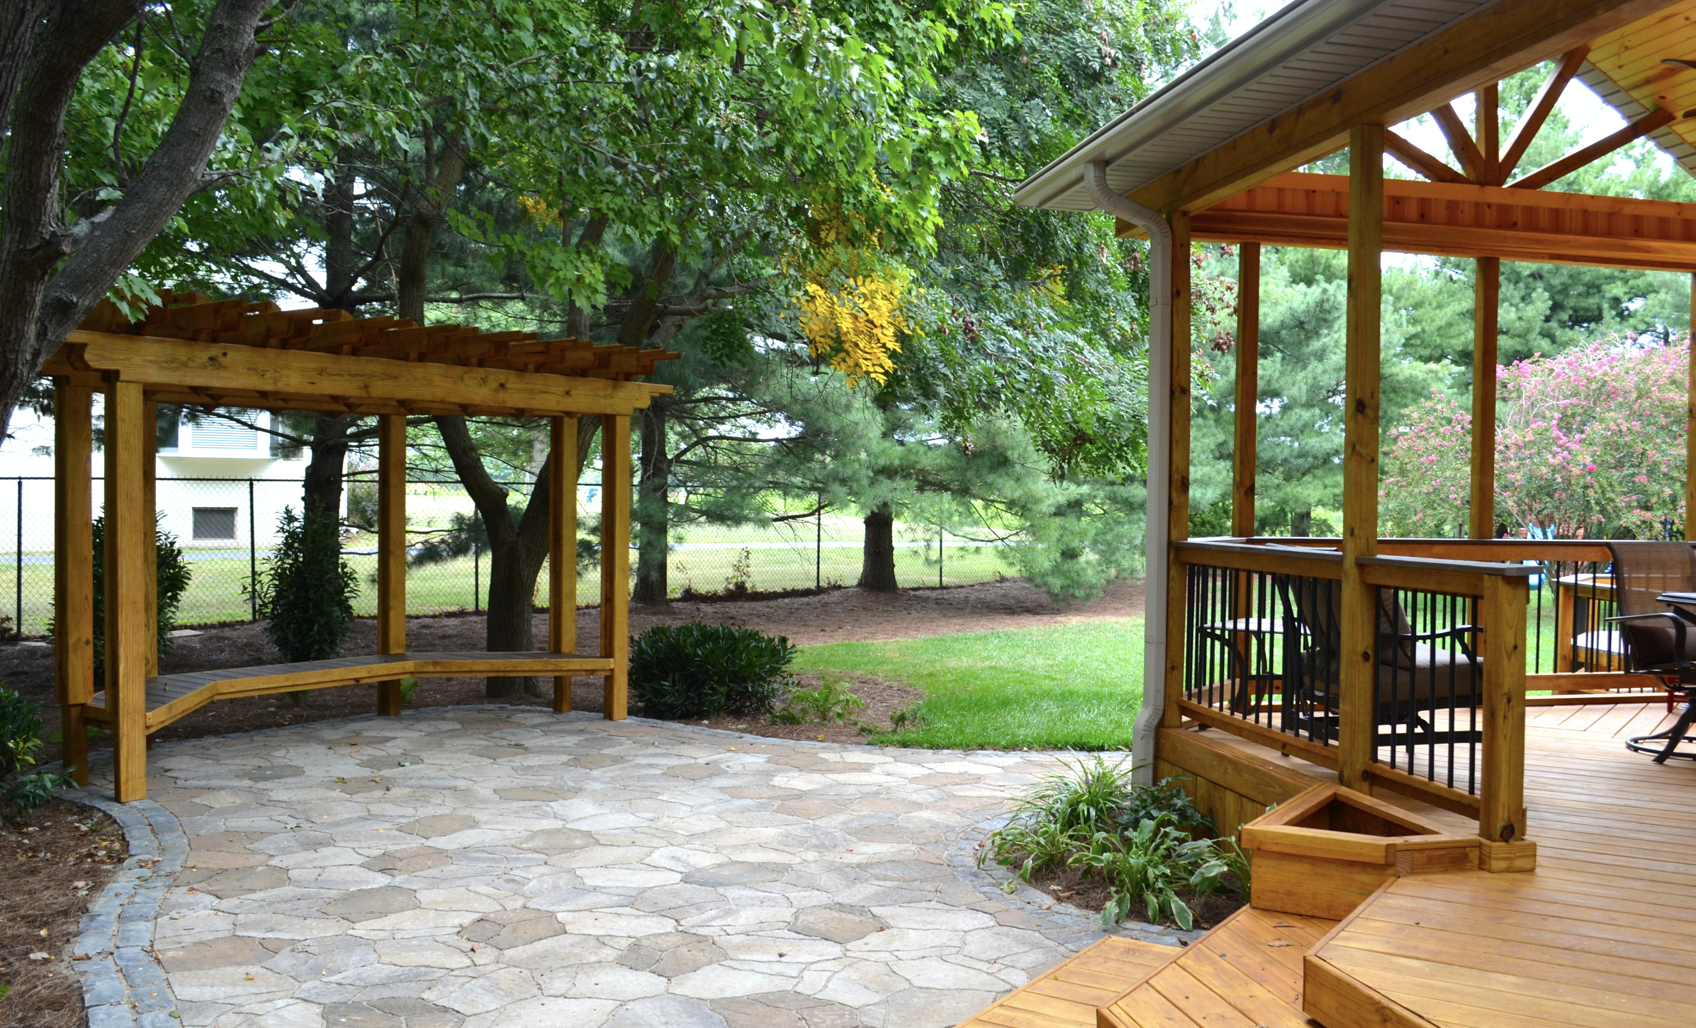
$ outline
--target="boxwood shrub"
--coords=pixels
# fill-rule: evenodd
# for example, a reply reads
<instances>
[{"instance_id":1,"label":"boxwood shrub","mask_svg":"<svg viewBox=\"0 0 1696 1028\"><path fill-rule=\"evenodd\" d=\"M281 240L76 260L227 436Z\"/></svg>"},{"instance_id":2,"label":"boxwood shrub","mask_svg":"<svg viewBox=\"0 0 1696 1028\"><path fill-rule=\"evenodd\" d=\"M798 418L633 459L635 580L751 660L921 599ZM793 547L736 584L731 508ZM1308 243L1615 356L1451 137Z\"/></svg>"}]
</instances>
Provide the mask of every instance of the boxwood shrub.
<instances>
[{"instance_id":1,"label":"boxwood shrub","mask_svg":"<svg viewBox=\"0 0 1696 1028\"><path fill-rule=\"evenodd\" d=\"M629 666L630 693L636 712L642 716L674 720L708 718L723 714L742 715L768 714L792 681L788 671L795 650L785 636L767 636L752 629L692 622L676 626L657 626L631 639Z\"/></svg>"}]
</instances>

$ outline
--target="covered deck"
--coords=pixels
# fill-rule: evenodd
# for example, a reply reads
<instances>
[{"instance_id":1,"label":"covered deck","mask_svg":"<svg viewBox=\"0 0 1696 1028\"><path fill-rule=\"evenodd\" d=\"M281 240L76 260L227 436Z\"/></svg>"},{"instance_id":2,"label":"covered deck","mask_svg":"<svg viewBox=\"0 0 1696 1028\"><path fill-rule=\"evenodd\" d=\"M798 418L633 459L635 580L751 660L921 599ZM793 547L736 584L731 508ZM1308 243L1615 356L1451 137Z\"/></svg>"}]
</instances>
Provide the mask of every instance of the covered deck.
<instances>
[{"instance_id":1,"label":"covered deck","mask_svg":"<svg viewBox=\"0 0 1696 1028\"><path fill-rule=\"evenodd\" d=\"M1691 0L1382 0L1297 0L1025 181L1016 198L1032 207L1113 212L1121 235L1151 240L1147 683L1134 746L1150 777L1177 775L1221 827L1256 845L1252 906L1082 1020L1054 1016L986 1025L1323 1025L1327 1028L1689 1024L1696 990L1687 970L1696 942L1689 843L1696 828L1696 769L1689 760L1658 764L1623 743L1671 725L1675 704L1659 676L1632 673L1632 653L1605 619L1619 611L1612 552L1598 541L1496 539L1496 379L1500 260L1696 271L1696 212L1683 205L1549 190L1568 174L1644 137L1696 173L1696 3ZM1382 262L1388 251L1476 258L1469 539L1395 539L1380 536ZM1331 540L1256 536L1260 246L1343 248L1349 254L1340 537ZM1203 239L1240 243L1231 537L1191 539L1191 243ZM1593 88L1626 124L1539 168L1521 167L1530 144L1575 80ZM1548 61L1544 87L1509 132L1500 119L1500 81ZM1448 155L1415 146L1397 127L1425 114L1441 129ZM1687 424L1686 525L1696 512L1696 434ZM1346 147L1347 175L1312 175L1300 169ZM1392 159L1426 181L1387 179ZM1470 93L1476 116L1463 121L1453 102ZM1696 351L1693 347L1691 420L1696 425Z\"/></svg>"}]
</instances>

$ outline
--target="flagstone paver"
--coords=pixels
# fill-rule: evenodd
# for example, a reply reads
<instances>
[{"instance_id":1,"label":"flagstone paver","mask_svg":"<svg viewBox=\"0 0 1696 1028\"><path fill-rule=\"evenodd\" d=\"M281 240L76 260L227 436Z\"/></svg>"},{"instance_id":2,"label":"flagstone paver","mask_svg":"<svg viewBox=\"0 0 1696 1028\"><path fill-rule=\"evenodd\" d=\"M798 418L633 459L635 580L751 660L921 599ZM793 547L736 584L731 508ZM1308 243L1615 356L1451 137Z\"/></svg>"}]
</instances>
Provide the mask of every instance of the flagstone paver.
<instances>
[{"instance_id":1,"label":"flagstone paver","mask_svg":"<svg viewBox=\"0 0 1696 1028\"><path fill-rule=\"evenodd\" d=\"M501 706L413 712L171 744L150 753L150 796L182 822L189 851L158 909L152 945L177 1000L184 1026L347 1028L640 1028L938 1028L954 1024L1102 934L1089 920L1003 895L971 871L971 834L1056 763L1044 754L905 751L790 743L632 719L617 723Z\"/></svg>"}]
</instances>

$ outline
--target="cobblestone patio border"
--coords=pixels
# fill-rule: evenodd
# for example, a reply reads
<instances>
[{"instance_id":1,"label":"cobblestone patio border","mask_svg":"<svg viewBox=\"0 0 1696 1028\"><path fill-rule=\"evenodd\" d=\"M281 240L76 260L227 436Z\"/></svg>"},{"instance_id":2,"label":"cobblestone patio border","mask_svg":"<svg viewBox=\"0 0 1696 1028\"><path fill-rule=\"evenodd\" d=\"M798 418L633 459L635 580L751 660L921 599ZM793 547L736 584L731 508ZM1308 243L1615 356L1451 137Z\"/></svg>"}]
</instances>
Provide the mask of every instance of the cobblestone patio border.
<instances>
[{"instance_id":1,"label":"cobblestone patio border","mask_svg":"<svg viewBox=\"0 0 1696 1028\"><path fill-rule=\"evenodd\" d=\"M189 844L177 818L151 799L122 804L76 789L61 792L61 798L91 806L108 814L119 824L128 840L130 855L118 873L89 908L80 925L80 933L72 946L72 960L82 983L89 1028L165 1028L179 1024L174 1015L177 1004L153 949L154 925L160 903L187 854Z\"/></svg>"}]
</instances>

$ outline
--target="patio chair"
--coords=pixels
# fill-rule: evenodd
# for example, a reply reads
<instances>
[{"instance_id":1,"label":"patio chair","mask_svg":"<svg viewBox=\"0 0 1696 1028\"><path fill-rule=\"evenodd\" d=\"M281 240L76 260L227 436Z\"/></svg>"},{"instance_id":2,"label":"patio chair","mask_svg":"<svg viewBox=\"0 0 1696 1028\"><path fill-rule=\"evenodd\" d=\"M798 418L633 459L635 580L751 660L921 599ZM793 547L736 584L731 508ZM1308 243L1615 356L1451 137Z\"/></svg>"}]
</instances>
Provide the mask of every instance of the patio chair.
<instances>
[{"instance_id":1,"label":"patio chair","mask_svg":"<svg viewBox=\"0 0 1696 1028\"><path fill-rule=\"evenodd\" d=\"M1482 688L1483 662L1472 646L1477 627L1467 623L1429 632L1415 632L1393 590L1378 591L1377 693L1375 746L1407 746L1410 762L1417 744L1448 745L1477 742L1483 737L1480 729L1455 729L1453 712L1477 707ZM1340 582L1280 575L1277 582L1286 617L1285 719L1299 733L1330 740L1335 738L1339 693L1341 646L1337 601ZM1449 712L1449 727L1438 731L1434 715L1440 710ZM1432 644L1445 639L1454 641L1453 649Z\"/></svg>"},{"instance_id":2,"label":"patio chair","mask_svg":"<svg viewBox=\"0 0 1696 1028\"><path fill-rule=\"evenodd\" d=\"M1607 620L1619 625L1625 641L1626 671L1657 675L1669 688L1684 693L1685 705L1679 720L1667 731L1628 738L1626 744L1633 752L1655 753L1655 763L1663 763L1672 755L1696 759L1696 752L1677 749L1681 743L1696 740L1690 733L1696 718L1696 634L1687 621L1657 597L1667 592L1696 592L1696 553L1687 542L1609 541L1608 546L1613 559L1613 577L1620 615Z\"/></svg>"}]
</instances>

